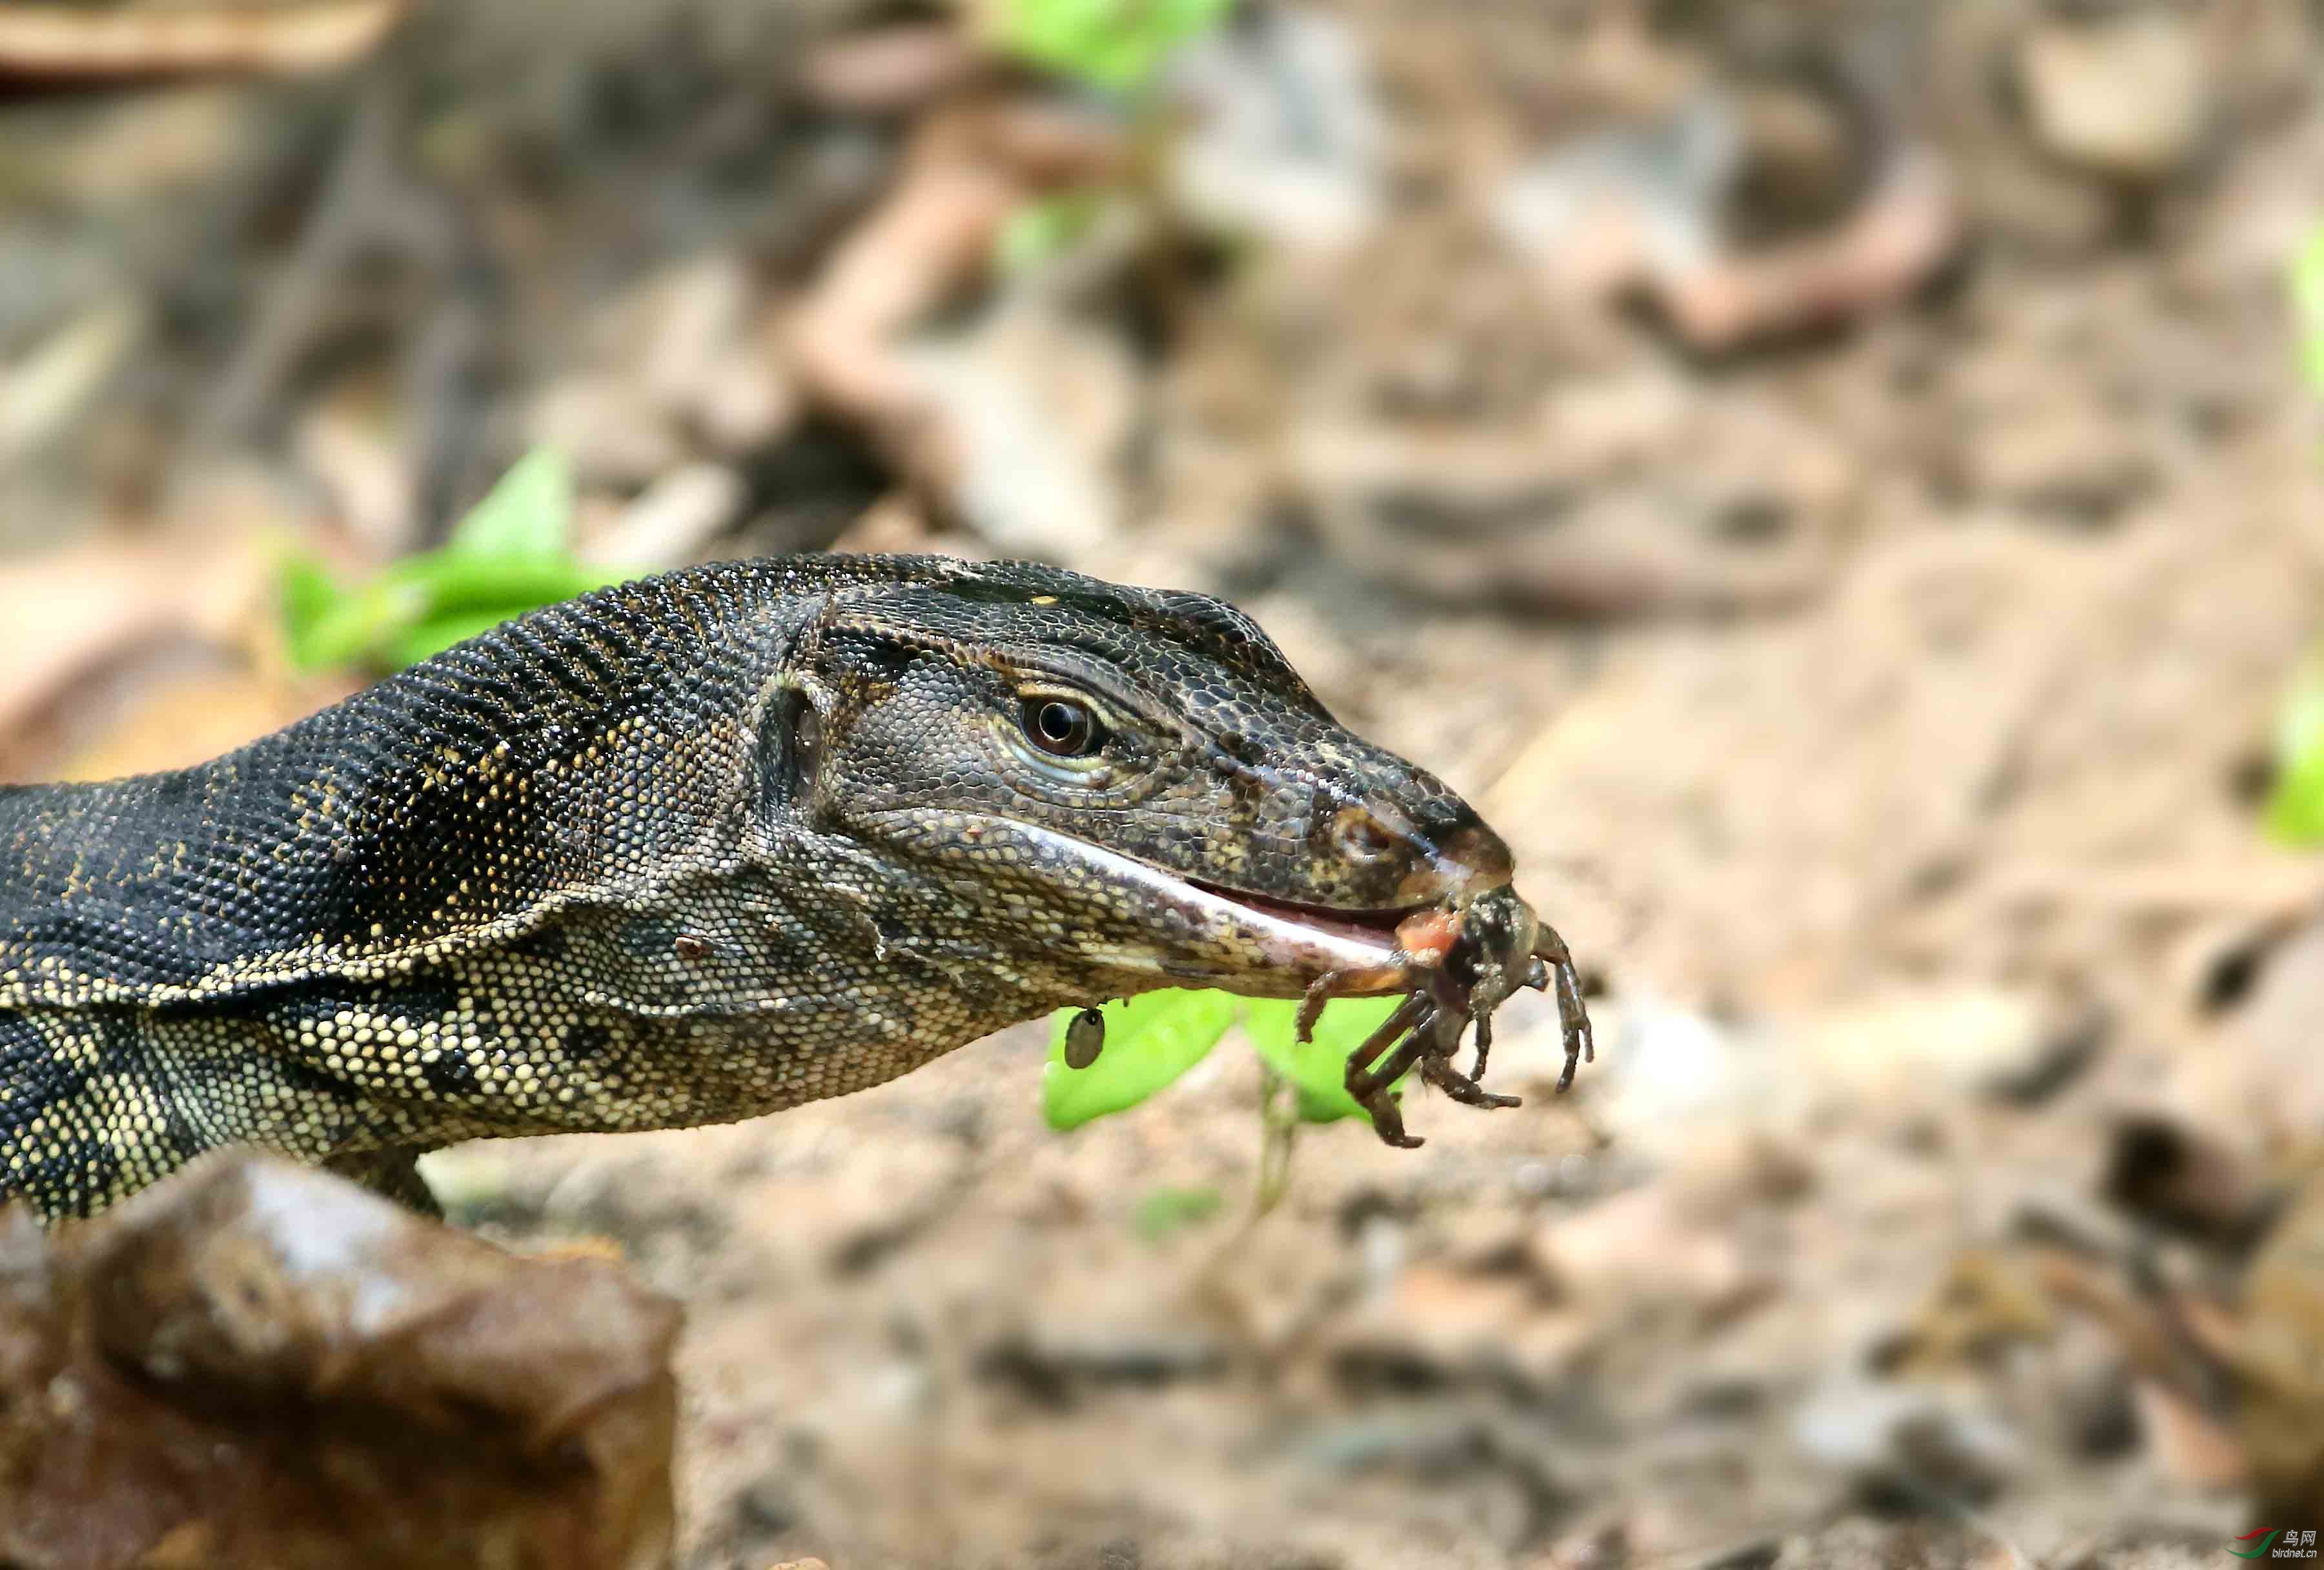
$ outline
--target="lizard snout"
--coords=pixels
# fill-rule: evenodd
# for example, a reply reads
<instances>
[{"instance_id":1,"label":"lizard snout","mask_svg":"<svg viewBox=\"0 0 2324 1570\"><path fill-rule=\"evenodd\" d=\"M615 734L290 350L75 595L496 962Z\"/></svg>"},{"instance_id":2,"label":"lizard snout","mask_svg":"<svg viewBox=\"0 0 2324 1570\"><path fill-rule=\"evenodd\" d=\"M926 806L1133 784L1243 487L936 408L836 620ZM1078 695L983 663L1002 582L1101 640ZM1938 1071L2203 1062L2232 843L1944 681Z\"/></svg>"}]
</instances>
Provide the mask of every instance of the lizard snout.
<instances>
[{"instance_id":1,"label":"lizard snout","mask_svg":"<svg viewBox=\"0 0 2324 1570\"><path fill-rule=\"evenodd\" d=\"M1417 828L1426 852L1397 891L1402 903L1421 904L1471 895L1482 890L1508 884L1513 876L1513 858L1504 841L1464 803L1454 799L1429 803L1434 810L1421 818Z\"/></svg>"},{"instance_id":2,"label":"lizard snout","mask_svg":"<svg viewBox=\"0 0 2324 1570\"><path fill-rule=\"evenodd\" d=\"M1433 879L1424 879L1424 887L1413 890L1414 902L1435 897L1471 893L1508 884L1514 875L1513 859L1504 841L1464 807L1465 821L1437 841Z\"/></svg>"},{"instance_id":3,"label":"lizard snout","mask_svg":"<svg viewBox=\"0 0 2324 1570\"><path fill-rule=\"evenodd\" d=\"M1513 860L1504 842L1464 803L1449 796L1424 798L1411 804L1378 797L1342 808L1331 818L1329 842L1354 882L1377 889L1381 902L1399 906L1436 904L1508 882L1513 873Z\"/></svg>"}]
</instances>

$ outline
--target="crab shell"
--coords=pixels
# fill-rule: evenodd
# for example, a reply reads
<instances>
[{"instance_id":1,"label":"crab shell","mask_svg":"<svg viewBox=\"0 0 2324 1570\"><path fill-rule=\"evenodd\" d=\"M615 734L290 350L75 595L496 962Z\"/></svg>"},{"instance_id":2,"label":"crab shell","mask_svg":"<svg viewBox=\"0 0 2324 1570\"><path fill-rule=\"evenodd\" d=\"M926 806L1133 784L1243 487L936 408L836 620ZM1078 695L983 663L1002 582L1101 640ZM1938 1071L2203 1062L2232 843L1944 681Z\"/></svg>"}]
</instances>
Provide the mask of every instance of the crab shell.
<instances>
[{"instance_id":1,"label":"crab shell","mask_svg":"<svg viewBox=\"0 0 2324 1570\"><path fill-rule=\"evenodd\" d=\"M1484 891L1462 908L1436 907L1408 917L1395 929L1399 954L1408 965L1440 974L1460 1000L1462 1012L1471 1017L1489 1014L1526 981L1534 967L1534 949L1541 930L1533 909L1507 884Z\"/></svg>"}]
</instances>

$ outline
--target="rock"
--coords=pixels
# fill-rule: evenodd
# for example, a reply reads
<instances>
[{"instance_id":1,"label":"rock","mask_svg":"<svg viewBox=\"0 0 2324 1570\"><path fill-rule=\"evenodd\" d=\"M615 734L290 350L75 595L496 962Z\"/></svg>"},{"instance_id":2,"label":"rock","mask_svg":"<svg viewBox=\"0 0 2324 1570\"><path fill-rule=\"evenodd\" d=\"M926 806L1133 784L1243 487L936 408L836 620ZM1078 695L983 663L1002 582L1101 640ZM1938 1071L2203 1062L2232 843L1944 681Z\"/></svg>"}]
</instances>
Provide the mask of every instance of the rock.
<instances>
[{"instance_id":1,"label":"rock","mask_svg":"<svg viewBox=\"0 0 2324 1570\"><path fill-rule=\"evenodd\" d=\"M0 1560L23 1570L104 1570L133 1564L177 1569L526 1566L641 1570L669 1563L676 1307L604 1261L528 1260L410 1214L338 1178L244 1150L201 1160L95 1221L44 1236L23 1208L0 1212Z\"/></svg>"},{"instance_id":2,"label":"rock","mask_svg":"<svg viewBox=\"0 0 2324 1570\"><path fill-rule=\"evenodd\" d=\"M2194 20L2176 7L2140 4L2091 18L2052 15L2034 27L2020 41L2015 67L2033 132L2044 151L2063 162L2110 180L2144 185L2159 181L2186 168L2200 146L2212 111L2202 48Z\"/></svg>"}]
</instances>

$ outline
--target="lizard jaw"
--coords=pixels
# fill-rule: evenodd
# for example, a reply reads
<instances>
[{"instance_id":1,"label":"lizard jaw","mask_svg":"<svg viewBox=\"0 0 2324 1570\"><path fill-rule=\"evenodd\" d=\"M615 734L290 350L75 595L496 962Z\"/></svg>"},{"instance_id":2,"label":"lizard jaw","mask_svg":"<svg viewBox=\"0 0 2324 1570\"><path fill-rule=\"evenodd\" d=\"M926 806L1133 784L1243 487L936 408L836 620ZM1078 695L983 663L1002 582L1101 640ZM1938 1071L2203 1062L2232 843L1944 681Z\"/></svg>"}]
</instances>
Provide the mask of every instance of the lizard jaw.
<instances>
[{"instance_id":1,"label":"lizard jaw","mask_svg":"<svg viewBox=\"0 0 2324 1570\"><path fill-rule=\"evenodd\" d=\"M1149 937L1119 937L1102 921L1075 922L1065 937L1083 956L1115 970L1152 974L1156 984L1216 985L1249 995L1296 997L1326 974L1335 978L1334 993L1353 995L1408 992L1416 980L1392 930L1221 891L1077 837L996 815L953 816L951 828L967 843L1014 849L1014 869L1053 890L1061 910L1086 908L1091 888L1102 888L1121 909L1134 909Z\"/></svg>"}]
</instances>

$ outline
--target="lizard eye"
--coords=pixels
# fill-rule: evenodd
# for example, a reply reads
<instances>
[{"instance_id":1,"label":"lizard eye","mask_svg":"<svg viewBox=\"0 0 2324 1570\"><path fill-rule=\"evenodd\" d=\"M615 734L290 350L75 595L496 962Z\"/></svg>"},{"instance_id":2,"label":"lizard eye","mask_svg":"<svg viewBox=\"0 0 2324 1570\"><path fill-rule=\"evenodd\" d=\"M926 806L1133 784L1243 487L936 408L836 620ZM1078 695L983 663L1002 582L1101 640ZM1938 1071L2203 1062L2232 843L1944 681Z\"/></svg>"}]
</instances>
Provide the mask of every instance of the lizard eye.
<instances>
[{"instance_id":1,"label":"lizard eye","mask_svg":"<svg viewBox=\"0 0 2324 1570\"><path fill-rule=\"evenodd\" d=\"M1101 750L1108 733L1086 706L1065 698L1028 695L1020 703L1020 723L1027 738L1042 752L1059 758L1086 757Z\"/></svg>"}]
</instances>

